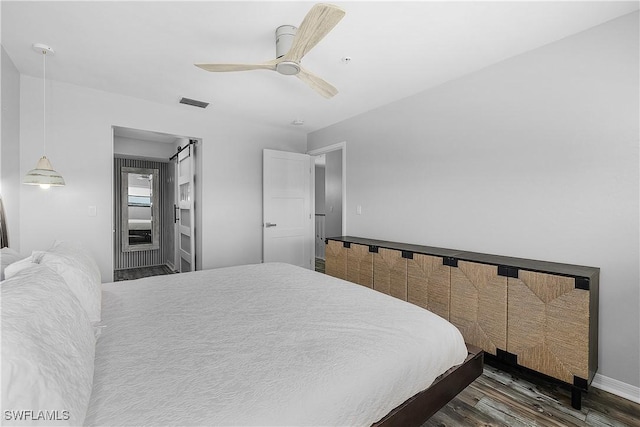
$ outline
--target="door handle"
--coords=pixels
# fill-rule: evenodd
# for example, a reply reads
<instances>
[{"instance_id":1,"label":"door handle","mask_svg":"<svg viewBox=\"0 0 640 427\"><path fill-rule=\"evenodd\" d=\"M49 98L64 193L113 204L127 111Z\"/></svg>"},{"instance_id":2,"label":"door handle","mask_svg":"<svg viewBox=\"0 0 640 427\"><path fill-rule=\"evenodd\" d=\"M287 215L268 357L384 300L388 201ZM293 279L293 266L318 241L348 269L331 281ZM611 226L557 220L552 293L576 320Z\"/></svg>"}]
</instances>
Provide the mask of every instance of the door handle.
<instances>
[{"instance_id":1,"label":"door handle","mask_svg":"<svg viewBox=\"0 0 640 427\"><path fill-rule=\"evenodd\" d=\"M265 224L265 228L268 228L277 226L277 224L268 222L266 223Z\"/></svg>"}]
</instances>

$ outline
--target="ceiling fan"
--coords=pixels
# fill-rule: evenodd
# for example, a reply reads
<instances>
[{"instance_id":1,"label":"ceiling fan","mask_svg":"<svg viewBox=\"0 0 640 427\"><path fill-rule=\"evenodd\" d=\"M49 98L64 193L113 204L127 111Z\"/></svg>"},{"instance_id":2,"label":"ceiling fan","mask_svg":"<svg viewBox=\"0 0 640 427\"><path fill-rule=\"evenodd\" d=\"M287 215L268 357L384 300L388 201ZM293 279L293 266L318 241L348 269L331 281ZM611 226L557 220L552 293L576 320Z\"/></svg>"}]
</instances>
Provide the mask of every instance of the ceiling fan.
<instances>
[{"instance_id":1,"label":"ceiling fan","mask_svg":"<svg viewBox=\"0 0 640 427\"><path fill-rule=\"evenodd\" d=\"M326 81L310 72L300 65L300 60L335 27L345 14L344 10L334 5L326 4L316 4L311 8L298 28L290 25L284 25L276 28L276 59L256 64L194 64L198 67L211 72L220 72L241 71L263 69L276 71L284 75L294 75L326 98L330 98L337 94L338 90Z\"/></svg>"}]
</instances>

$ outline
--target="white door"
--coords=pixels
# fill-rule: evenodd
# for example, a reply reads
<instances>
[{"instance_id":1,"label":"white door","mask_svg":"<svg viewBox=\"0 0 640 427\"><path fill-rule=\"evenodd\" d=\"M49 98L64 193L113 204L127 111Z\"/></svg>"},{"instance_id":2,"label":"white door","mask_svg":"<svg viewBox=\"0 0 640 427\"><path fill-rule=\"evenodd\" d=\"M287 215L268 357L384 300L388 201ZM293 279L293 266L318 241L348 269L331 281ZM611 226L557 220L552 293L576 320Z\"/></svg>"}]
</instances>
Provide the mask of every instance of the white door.
<instances>
[{"instance_id":1,"label":"white door","mask_svg":"<svg viewBox=\"0 0 640 427\"><path fill-rule=\"evenodd\" d=\"M177 263L176 270L182 272L195 271L195 240L194 193L193 189L194 175L194 145L190 144L178 153L176 167L176 193L178 211L175 234L176 238L176 257Z\"/></svg>"},{"instance_id":2,"label":"white door","mask_svg":"<svg viewBox=\"0 0 640 427\"><path fill-rule=\"evenodd\" d=\"M312 159L310 155L264 149L263 155L263 262L284 262L313 270L314 234L314 220L312 219L311 190Z\"/></svg>"}]
</instances>

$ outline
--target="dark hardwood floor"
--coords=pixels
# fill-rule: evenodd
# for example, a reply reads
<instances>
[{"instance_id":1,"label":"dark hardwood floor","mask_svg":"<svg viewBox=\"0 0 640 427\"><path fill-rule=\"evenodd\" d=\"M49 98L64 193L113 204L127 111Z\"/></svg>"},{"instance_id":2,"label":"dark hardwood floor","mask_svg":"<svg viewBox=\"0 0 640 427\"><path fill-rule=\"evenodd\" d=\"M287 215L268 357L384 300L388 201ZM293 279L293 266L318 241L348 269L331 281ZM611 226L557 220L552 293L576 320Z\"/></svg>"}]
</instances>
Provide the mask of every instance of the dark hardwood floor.
<instances>
[{"instance_id":1,"label":"dark hardwood floor","mask_svg":"<svg viewBox=\"0 0 640 427\"><path fill-rule=\"evenodd\" d=\"M606 392L593 388L582 397L582 409L578 411L571 407L571 392L557 384L520 372L516 374L502 371L485 363L484 373L446 406L425 423L422 427L503 426L600 426L631 427L640 426L640 405Z\"/></svg>"},{"instance_id":2,"label":"dark hardwood floor","mask_svg":"<svg viewBox=\"0 0 640 427\"><path fill-rule=\"evenodd\" d=\"M126 280L131 280L146 277L161 275L171 274L176 273L164 264L159 266L155 266L136 268L131 269L119 270L114 270L114 282Z\"/></svg>"}]
</instances>

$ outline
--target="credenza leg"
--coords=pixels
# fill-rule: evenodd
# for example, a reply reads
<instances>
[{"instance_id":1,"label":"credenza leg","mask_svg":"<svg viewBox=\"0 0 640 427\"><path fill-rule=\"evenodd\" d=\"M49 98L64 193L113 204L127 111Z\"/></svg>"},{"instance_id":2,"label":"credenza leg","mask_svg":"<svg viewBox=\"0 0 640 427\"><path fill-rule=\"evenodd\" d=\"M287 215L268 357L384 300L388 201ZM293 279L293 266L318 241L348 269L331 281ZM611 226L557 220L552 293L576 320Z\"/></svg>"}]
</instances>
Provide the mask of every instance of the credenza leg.
<instances>
[{"instance_id":1,"label":"credenza leg","mask_svg":"<svg viewBox=\"0 0 640 427\"><path fill-rule=\"evenodd\" d=\"M580 389L576 387L571 387L571 404L574 409L579 410L581 409L581 393L582 393L581 389Z\"/></svg>"}]
</instances>

